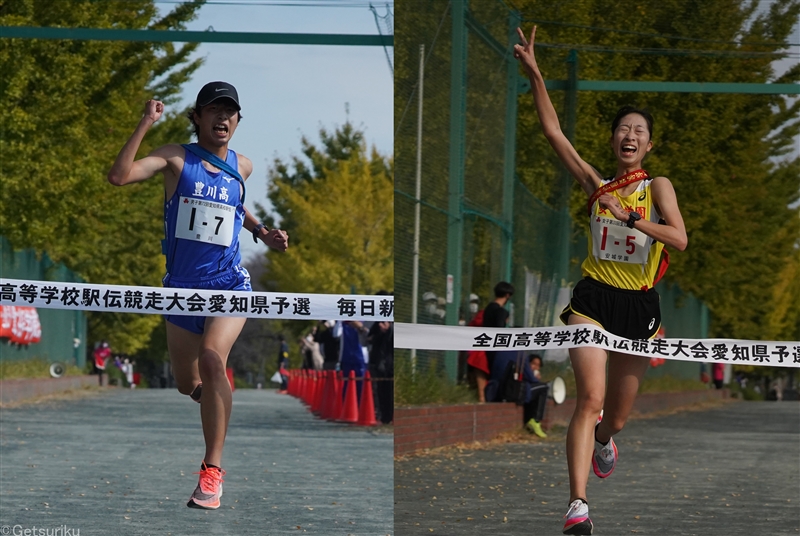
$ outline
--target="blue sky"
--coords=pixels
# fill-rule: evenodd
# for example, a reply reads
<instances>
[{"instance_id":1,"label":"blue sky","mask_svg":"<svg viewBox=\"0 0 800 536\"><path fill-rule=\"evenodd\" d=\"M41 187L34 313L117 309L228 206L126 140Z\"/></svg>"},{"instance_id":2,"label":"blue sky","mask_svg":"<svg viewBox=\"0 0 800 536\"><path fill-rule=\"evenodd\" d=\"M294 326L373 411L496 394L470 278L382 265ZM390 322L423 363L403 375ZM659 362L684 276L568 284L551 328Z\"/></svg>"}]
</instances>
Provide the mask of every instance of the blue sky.
<instances>
[{"instance_id":1,"label":"blue sky","mask_svg":"<svg viewBox=\"0 0 800 536\"><path fill-rule=\"evenodd\" d=\"M203 43L193 57L204 57L205 61L185 86L181 106L193 105L198 91L206 82L223 80L235 85L239 94L243 118L229 147L253 160L254 170L247 182L246 207L252 211L256 201L266 205L267 173L275 157L287 160L293 155L300 155L302 135L317 143L320 126L330 131L347 120L364 130L366 142L388 156L393 150L393 81L383 47L329 46ZM205 30L212 26L215 31L361 34L378 35L373 13L364 1L363 7L325 7L248 5L244 2L213 0L199 10L199 17L187 26L187 30ZM266 250L263 244L256 245L244 232L240 237L244 259ZM175 4L155 1L163 13ZM379 15L384 15L387 9L385 3L375 2ZM349 107L349 117L345 110L346 102Z\"/></svg>"}]
</instances>

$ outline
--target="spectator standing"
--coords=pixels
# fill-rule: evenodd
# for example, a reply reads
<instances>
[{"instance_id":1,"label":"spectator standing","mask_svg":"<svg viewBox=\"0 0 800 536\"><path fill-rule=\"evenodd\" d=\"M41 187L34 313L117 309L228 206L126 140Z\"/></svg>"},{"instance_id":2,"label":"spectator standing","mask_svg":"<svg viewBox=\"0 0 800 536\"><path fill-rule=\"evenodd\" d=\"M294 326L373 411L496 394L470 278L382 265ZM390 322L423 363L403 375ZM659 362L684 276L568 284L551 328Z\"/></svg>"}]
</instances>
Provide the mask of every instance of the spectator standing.
<instances>
[{"instance_id":1,"label":"spectator standing","mask_svg":"<svg viewBox=\"0 0 800 536\"><path fill-rule=\"evenodd\" d=\"M98 375L99 383L100 387L104 385L104 378L106 365L111 355L111 350L107 341L103 340L96 347L93 354L95 371Z\"/></svg>"},{"instance_id":2,"label":"spectator standing","mask_svg":"<svg viewBox=\"0 0 800 536\"><path fill-rule=\"evenodd\" d=\"M279 350L277 362L278 369L281 375L281 385L278 393L284 393L288 392L288 376L285 372L289 365L289 348L283 335L281 334L278 336L279 340Z\"/></svg>"},{"instance_id":3,"label":"spectator standing","mask_svg":"<svg viewBox=\"0 0 800 536\"><path fill-rule=\"evenodd\" d=\"M313 366L311 356L311 352L310 348L306 343L305 336L298 338L299 351L302 357L301 369L306 370L312 370Z\"/></svg>"},{"instance_id":4,"label":"spectator standing","mask_svg":"<svg viewBox=\"0 0 800 536\"><path fill-rule=\"evenodd\" d=\"M716 389L723 389L724 373L724 363L712 363L711 370L712 368L712 378L714 385Z\"/></svg>"},{"instance_id":5,"label":"spectator standing","mask_svg":"<svg viewBox=\"0 0 800 536\"><path fill-rule=\"evenodd\" d=\"M132 389L136 387L136 385L134 382L134 371L133 364L128 357L125 357L122 363L121 368L122 372L125 374L126 380L130 388Z\"/></svg>"},{"instance_id":6,"label":"spectator standing","mask_svg":"<svg viewBox=\"0 0 800 536\"><path fill-rule=\"evenodd\" d=\"M483 327L492 328L504 328L508 324L509 314L505 307L510 298L514 293L514 287L508 282L501 281L495 285L494 290L495 299L487 305L483 312ZM498 352L491 352L487 351L486 353L488 370L491 374L494 370L493 361Z\"/></svg>"},{"instance_id":7,"label":"spectator standing","mask_svg":"<svg viewBox=\"0 0 800 536\"><path fill-rule=\"evenodd\" d=\"M300 339L301 347L303 352L304 358L303 368L310 370L323 370L323 365L324 359L320 350L320 344L315 339L315 334L317 330L317 326L314 326L310 332L304 337Z\"/></svg>"},{"instance_id":8,"label":"spectator standing","mask_svg":"<svg viewBox=\"0 0 800 536\"><path fill-rule=\"evenodd\" d=\"M340 369L344 378L348 378L350 371L354 371L357 378L363 377L366 369L366 365L364 355L364 350L360 338L360 334L364 329L363 323L356 321L338 321L334 329L334 334L339 336L340 340ZM360 401L361 383L357 382L357 393Z\"/></svg>"},{"instance_id":9,"label":"spectator standing","mask_svg":"<svg viewBox=\"0 0 800 536\"><path fill-rule=\"evenodd\" d=\"M335 336L334 331L335 321L325 321L318 324L316 333L314 335L314 341L320 344L323 358L322 370L337 370L339 362L340 344L339 338Z\"/></svg>"},{"instance_id":10,"label":"spectator standing","mask_svg":"<svg viewBox=\"0 0 800 536\"><path fill-rule=\"evenodd\" d=\"M393 359L393 322L375 322L370 329L368 338L371 344L370 351L369 365L372 377L377 380L375 392L377 396L380 421L384 424L389 424L393 419L393 378L394 374Z\"/></svg>"},{"instance_id":11,"label":"spectator standing","mask_svg":"<svg viewBox=\"0 0 800 536\"><path fill-rule=\"evenodd\" d=\"M485 395L485 389L491 371L488 364L487 354L484 350L467 351L467 364L468 376L475 379L477 387L478 399L480 403L486 402ZM479 310L468 325L474 327L483 327L484 310Z\"/></svg>"}]
</instances>

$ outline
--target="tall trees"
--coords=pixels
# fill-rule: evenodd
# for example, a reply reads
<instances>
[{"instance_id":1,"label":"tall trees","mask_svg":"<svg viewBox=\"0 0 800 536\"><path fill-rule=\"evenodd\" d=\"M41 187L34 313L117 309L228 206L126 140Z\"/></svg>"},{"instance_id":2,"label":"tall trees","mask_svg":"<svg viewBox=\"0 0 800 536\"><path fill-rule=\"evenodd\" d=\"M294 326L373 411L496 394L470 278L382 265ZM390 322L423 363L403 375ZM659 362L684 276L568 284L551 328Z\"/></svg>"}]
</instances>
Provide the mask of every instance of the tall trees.
<instances>
[{"instance_id":1,"label":"tall trees","mask_svg":"<svg viewBox=\"0 0 800 536\"><path fill-rule=\"evenodd\" d=\"M797 310L798 295L786 295L800 240L800 220L796 203L800 186L800 160L787 158L800 128L800 101L773 95L677 93L579 93L575 144L578 152L598 169L610 175L616 167L608 143L611 119L621 105L630 103L648 107L655 117L654 148L644 165L652 174L669 176L675 187L689 236L689 250L675 255L668 277L706 302L712 311L712 335L756 339L787 332L777 328L791 322L789 318L776 319L776 312ZM758 12L758 2L727 0L697 3L683 0L618 2L607 0L585 0L555 5L523 0L516 3L526 19L525 31L537 22L537 56L546 79L565 79L565 48L578 50L580 79L687 82L784 83L800 81L800 64L783 74L773 72L773 61L779 58L800 13L800 1L784 0L773 1L767 11ZM520 178L544 200L549 197L557 167L552 153L539 131L530 95L520 99L517 164ZM575 221L584 222L585 195L573 188L572 211ZM561 92L551 92L558 110L563 109Z\"/></svg>"},{"instance_id":2,"label":"tall trees","mask_svg":"<svg viewBox=\"0 0 800 536\"><path fill-rule=\"evenodd\" d=\"M171 43L108 42L75 40L0 39L0 96L6 115L0 126L0 153L3 159L0 231L17 248L29 247L45 252L91 282L148 285L158 285L164 267L159 242L163 235L162 213L163 189L158 179L120 189L108 186L105 176L115 157L140 118L145 100L156 96L168 105L176 103L180 87L201 62L187 59L198 44L188 44L177 48ZM184 29L204 1L198 0L182 4L160 17L152 0L136 2L80 0L53 2L46 0L10 0L0 4L0 25L88 27L139 29ZM114 314L90 314L91 336L109 339L118 349L131 352L143 347L159 317ZM140 154L166 142L189 141L189 128L181 110L172 110L148 135Z\"/></svg>"},{"instance_id":3,"label":"tall trees","mask_svg":"<svg viewBox=\"0 0 800 536\"><path fill-rule=\"evenodd\" d=\"M276 159L269 172L269 197L274 212L268 213L263 206L257 206L258 216L271 227L278 224L289 233L289 249L284 253L268 250L264 259L266 269L258 282L267 288L290 292L370 294L394 288L394 254L393 162L391 156L380 155L375 148L368 153L363 133L347 122L332 132L320 129L320 146L315 145L305 136L302 140L302 156L295 156L287 160ZM307 323L296 322L271 322L268 330L262 331L262 337L269 338L264 332L284 333L292 348L297 337L302 336ZM270 356L266 362L266 372L271 374L273 360Z\"/></svg>"},{"instance_id":4,"label":"tall trees","mask_svg":"<svg viewBox=\"0 0 800 536\"><path fill-rule=\"evenodd\" d=\"M609 144L611 119L623 104L647 106L655 117L654 149L644 163L649 172L672 179L689 233L689 250L674 254L668 278L707 303L712 310L712 335L763 339L791 320L788 316L800 299L781 290L793 270L800 234L797 201L800 188L800 162L789 155L800 129L800 99L776 95L609 92L578 91L574 144L584 159L608 176L616 170ZM500 199L502 144L502 99L506 92L506 65L488 52L487 33L500 43L492 52L506 48L510 8L520 11L526 34L537 24L537 60L546 80L566 80L568 53L576 51L579 80L745 83L787 83L800 81L800 64L783 73L773 72L773 62L798 50L786 46L800 14L800 2L793 0L646 1L578 0L567 2L513 0L506 2L467 2L466 43L466 130L464 206L477 212L499 235L499 212L490 199ZM446 273L442 263L445 240L441 232L447 203L451 129L459 123L451 120L452 44L452 13L458 4L444 0L407 0L404 11L398 8L395 71L398 174L398 231L398 286L409 287L413 203L407 199L414 192L419 44L425 44L425 61L422 177L423 181L422 252L421 281L443 281ZM558 190L563 182L558 160L540 130L529 93L518 98L516 176L537 198L555 208L563 197ZM543 251L540 257L559 258L551 218L538 217L548 210L537 203L520 226L521 211L515 212L515 228L522 228ZM585 194L573 184L569 204L574 221L585 228ZM564 91L549 92L565 128ZM466 265L480 271L479 261L465 245ZM515 263L533 248L527 247L514 252ZM404 313L409 309L401 301L397 307Z\"/></svg>"},{"instance_id":5,"label":"tall trees","mask_svg":"<svg viewBox=\"0 0 800 536\"><path fill-rule=\"evenodd\" d=\"M290 164L277 159L270 173L271 181L269 195L282 228L289 232L290 248L286 253L268 252L270 283L284 291L328 293L341 292L373 293L382 289L391 290L393 286L393 234L394 226L392 166L392 158L381 155L373 148L369 155L362 134L348 123L332 132L320 131L322 147L318 148L304 138L302 143L305 159L293 157ZM272 224L273 218L268 218L262 208L262 215Z\"/></svg>"}]
</instances>

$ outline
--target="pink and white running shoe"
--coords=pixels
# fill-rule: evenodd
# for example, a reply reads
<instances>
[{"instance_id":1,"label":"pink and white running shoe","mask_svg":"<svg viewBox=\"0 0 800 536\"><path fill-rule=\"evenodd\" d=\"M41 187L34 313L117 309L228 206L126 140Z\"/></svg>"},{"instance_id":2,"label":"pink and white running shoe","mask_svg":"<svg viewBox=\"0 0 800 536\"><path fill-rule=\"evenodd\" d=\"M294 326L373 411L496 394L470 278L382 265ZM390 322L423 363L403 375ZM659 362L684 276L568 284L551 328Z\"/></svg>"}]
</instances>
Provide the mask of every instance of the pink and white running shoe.
<instances>
[{"instance_id":1,"label":"pink and white running shoe","mask_svg":"<svg viewBox=\"0 0 800 536\"><path fill-rule=\"evenodd\" d=\"M593 530L593 525L588 514L588 504L581 499L575 499L570 505L567 514L564 516L566 520L563 530L563 534L568 535L591 535Z\"/></svg>"}]
</instances>

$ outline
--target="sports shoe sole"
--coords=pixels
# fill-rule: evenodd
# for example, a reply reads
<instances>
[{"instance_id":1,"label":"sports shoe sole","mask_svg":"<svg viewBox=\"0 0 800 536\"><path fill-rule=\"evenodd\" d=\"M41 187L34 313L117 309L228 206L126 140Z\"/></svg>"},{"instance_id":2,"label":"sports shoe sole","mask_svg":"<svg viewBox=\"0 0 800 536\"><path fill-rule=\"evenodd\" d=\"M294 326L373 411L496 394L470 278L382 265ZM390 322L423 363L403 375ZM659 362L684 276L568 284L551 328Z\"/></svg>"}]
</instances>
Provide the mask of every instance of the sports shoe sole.
<instances>
[{"instance_id":1,"label":"sports shoe sole","mask_svg":"<svg viewBox=\"0 0 800 536\"><path fill-rule=\"evenodd\" d=\"M612 443L614 454L614 463L611 468L607 473L603 473L600 468L596 460L598 456L593 452L592 460L592 464L593 470L597 477L602 478L600 479L606 478L611 475L614 471L616 464L618 460L618 452L615 442L614 444L613 439L609 439Z\"/></svg>"},{"instance_id":2,"label":"sports shoe sole","mask_svg":"<svg viewBox=\"0 0 800 536\"><path fill-rule=\"evenodd\" d=\"M195 502L194 499L190 499L190 501L186 505L190 508L209 510L219 509L220 504L219 501L216 505L212 505L204 506L206 505L201 505Z\"/></svg>"},{"instance_id":3,"label":"sports shoe sole","mask_svg":"<svg viewBox=\"0 0 800 536\"><path fill-rule=\"evenodd\" d=\"M187 507L192 508L208 510L212 510L220 508L221 503L222 491L222 487L220 484L220 490L217 501L215 505L204 505L197 503L192 497L187 503Z\"/></svg>"},{"instance_id":4,"label":"sports shoe sole","mask_svg":"<svg viewBox=\"0 0 800 536\"><path fill-rule=\"evenodd\" d=\"M579 536L588 535L592 535L593 525L590 519L586 519L586 520L576 523L567 528L566 525L563 531L563 534L568 535Z\"/></svg>"}]
</instances>

